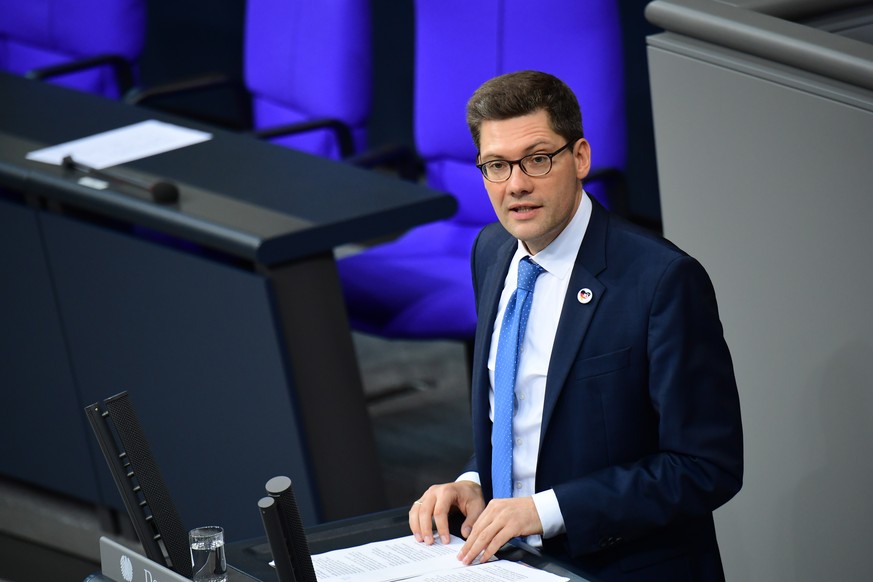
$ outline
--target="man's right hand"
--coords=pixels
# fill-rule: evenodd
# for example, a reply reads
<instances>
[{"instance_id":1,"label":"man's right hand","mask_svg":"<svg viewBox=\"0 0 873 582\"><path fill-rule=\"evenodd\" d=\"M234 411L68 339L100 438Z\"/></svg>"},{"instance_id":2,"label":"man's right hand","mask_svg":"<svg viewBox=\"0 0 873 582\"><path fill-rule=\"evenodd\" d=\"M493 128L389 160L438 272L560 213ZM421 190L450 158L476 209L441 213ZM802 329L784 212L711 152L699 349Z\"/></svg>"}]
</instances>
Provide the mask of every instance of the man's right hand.
<instances>
[{"instance_id":1,"label":"man's right hand","mask_svg":"<svg viewBox=\"0 0 873 582\"><path fill-rule=\"evenodd\" d=\"M481 487L473 481L459 481L455 482L431 486L418 500L414 502L409 512L409 526L416 540L430 545L434 542L433 533L434 522L442 543L449 543L449 534L448 515L453 507L457 507L466 518L461 527L461 534L465 539L469 535L476 520L485 508Z\"/></svg>"}]
</instances>

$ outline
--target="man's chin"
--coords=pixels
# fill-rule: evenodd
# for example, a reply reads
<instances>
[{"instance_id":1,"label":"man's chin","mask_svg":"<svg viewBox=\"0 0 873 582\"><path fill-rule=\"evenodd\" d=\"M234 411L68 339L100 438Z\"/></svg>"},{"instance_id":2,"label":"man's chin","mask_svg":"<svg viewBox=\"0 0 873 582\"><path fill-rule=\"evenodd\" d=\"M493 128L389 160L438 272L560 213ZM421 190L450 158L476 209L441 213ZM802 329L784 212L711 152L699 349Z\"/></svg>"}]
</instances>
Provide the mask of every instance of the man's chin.
<instances>
[{"instance_id":1,"label":"man's chin","mask_svg":"<svg viewBox=\"0 0 873 582\"><path fill-rule=\"evenodd\" d=\"M513 237L522 241L536 240L540 235L538 229L531 223L518 224L518 222L510 221L509 225L503 224L506 229Z\"/></svg>"}]
</instances>

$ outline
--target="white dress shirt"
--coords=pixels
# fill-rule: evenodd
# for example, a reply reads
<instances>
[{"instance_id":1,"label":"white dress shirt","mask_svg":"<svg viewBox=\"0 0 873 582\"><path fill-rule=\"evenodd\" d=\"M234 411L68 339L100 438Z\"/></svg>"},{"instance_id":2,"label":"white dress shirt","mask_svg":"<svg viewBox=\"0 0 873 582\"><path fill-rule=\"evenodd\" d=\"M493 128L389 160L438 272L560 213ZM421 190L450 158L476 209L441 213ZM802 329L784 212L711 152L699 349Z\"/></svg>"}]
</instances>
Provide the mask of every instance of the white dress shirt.
<instances>
[{"instance_id":1,"label":"white dress shirt","mask_svg":"<svg viewBox=\"0 0 873 582\"><path fill-rule=\"evenodd\" d=\"M535 482L547 373L556 332L573 267L591 216L592 203L584 191L579 207L570 223L547 247L531 258L545 270L537 279L530 313L521 349L516 382L517 409L513 421L513 497L532 496L544 530L543 537L549 538L564 532L564 521L553 489L535 493ZM506 305L517 286L518 262L530 254L520 240L505 280L493 329L488 364L491 387L489 393L490 411L489 416L493 422L494 400L494 372L498 341ZM471 472L460 476L459 480L480 481L477 473ZM541 546L541 536L529 536L528 543Z\"/></svg>"}]
</instances>

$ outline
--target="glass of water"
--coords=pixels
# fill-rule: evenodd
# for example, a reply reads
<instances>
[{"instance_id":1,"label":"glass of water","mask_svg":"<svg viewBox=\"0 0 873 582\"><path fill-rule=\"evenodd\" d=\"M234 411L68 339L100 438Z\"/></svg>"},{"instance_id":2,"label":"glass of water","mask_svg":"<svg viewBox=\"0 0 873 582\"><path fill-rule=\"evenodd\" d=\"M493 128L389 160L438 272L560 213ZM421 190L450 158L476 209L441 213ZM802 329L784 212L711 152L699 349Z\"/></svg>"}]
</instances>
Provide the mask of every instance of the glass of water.
<instances>
[{"instance_id":1,"label":"glass of water","mask_svg":"<svg viewBox=\"0 0 873 582\"><path fill-rule=\"evenodd\" d=\"M198 582L225 582L227 578L227 570L225 553L223 528L216 526L206 526L193 529L189 532L189 540L193 574L193 581Z\"/></svg>"}]
</instances>

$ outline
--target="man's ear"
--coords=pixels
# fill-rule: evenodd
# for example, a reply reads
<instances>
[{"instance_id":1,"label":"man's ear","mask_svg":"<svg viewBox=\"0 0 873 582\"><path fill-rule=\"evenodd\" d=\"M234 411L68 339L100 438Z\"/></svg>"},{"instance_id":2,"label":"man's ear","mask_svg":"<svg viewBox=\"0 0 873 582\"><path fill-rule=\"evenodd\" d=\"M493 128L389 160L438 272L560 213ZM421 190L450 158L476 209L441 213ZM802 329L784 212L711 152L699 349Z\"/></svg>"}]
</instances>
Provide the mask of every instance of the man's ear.
<instances>
[{"instance_id":1,"label":"man's ear","mask_svg":"<svg viewBox=\"0 0 873 582\"><path fill-rule=\"evenodd\" d=\"M573 150L574 162L576 165L576 169L577 179L581 180L587 176L590 170L591 164L590 144L585 138L580 138L574 145Z\"/></svg>"}]
</instances>

